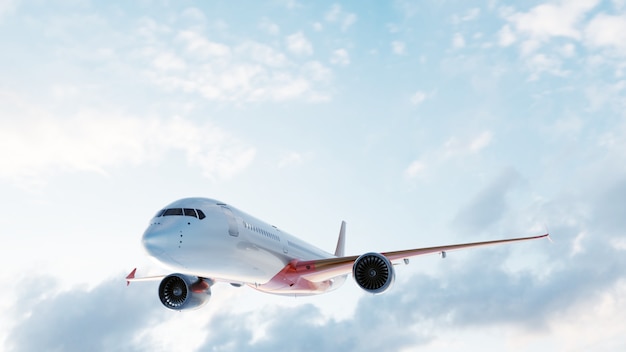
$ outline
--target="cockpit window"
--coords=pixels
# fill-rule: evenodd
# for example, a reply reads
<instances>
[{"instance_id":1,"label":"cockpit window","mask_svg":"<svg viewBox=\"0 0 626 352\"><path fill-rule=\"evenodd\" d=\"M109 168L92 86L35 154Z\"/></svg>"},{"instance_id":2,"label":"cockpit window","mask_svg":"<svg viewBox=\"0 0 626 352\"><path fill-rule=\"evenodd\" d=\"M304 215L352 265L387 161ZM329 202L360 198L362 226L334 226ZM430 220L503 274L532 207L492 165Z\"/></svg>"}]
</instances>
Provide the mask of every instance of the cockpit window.
<instances>
[{"instance_id":1,"label":"cockpit window","mask_svg":"<svg viewBox=\"0 0 626 352\"><path fill-rule=\"evenodd\" d=\"M198 209L186 208L170 208L168 209L164 209L158 212L154 217L169 216L189 216L198 218L201 220L206 217L202 210Z\"/></svg>"},{"instance_id":2,"label":"cockpit window","mask_svg":"<svg viewBox=\"0 0 626 352\"><path fill-rule=\"evenodd\" d=\"M163 216L176 216L183 215L183 209L181 208L169 208L171 209L166 209L166 210L163 214Z\"/></svg>"}]
</instances>

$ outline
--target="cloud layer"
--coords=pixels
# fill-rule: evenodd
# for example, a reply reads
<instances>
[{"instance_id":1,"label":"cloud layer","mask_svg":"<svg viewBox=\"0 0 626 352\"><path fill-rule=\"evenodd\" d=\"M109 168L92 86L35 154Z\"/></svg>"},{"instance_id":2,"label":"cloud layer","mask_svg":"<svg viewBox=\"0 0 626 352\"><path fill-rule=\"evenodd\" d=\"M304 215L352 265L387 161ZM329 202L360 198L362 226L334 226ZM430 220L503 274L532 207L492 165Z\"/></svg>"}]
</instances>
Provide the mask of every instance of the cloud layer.
<instances>
[{"instance_id":1,"label":"cloud layer","mask_svg":"<svg viewBox=\"0 0 626 352\"><path fill-rule=\"evenodd\" d=\"M0 120L0 156L3 160L4 166L0 171L0 177L14 180L27 179L36 180L57 172L87 171L106 174L108 168L121 166L127 164L158 163L171 151L179 152L189 164L199 168L206 177L214 179L230 178L245 168L255 157L255 149L235 139L226 132L208 122L197 123L188 119L175 117L168 120L163 120L152 118L139 118L121 113L106 114L101 112L89 110L79 112L72 118L59 118L44 112L40 114L34 113L23 123L16 123L10 119ZM23 109L15 113L20 116L30 115Z\"/></svg>"}]
</instances>

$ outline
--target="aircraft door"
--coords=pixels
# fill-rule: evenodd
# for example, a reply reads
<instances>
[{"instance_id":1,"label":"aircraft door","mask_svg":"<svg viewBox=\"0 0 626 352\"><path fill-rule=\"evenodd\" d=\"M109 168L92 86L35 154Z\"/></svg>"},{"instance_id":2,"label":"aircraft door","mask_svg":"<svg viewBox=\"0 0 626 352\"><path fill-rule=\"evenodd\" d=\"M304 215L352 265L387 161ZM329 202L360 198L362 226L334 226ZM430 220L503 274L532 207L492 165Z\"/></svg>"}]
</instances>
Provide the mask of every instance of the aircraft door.
<instances>
[{"instance_id":1,"label":"aircraft door","mask_svg":"<svg viewBox=\"0 0 626 352\"><path fill-rule=\"evenodd\" d=\"M237 237L239 234L236 220L231 210L225 206L221 206L222 209L227 218L229 230L229 235L232 236Z\"/></svg>"}]
</instances>

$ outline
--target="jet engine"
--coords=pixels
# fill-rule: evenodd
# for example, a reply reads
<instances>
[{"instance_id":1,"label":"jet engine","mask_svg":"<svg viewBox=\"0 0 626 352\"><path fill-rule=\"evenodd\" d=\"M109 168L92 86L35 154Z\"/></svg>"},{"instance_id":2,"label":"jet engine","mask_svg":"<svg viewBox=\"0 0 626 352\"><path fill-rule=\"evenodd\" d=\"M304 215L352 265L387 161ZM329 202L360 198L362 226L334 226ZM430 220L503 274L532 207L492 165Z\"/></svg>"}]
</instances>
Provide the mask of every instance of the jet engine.
<instances>
[{"instance_id":1,"label":"jet engine","mask_svg":"<svg viewBox=\"0 0 626 352\"><path fill-rule=\"evenodd\" d=\"M353 275L356 282L361 288L368 292L375 294L381 293L387 290L392 284L395 278L395 274L392 264L387 257L379 253L366 253L357 258L353 266Z\"/></svg>"},{"instance_id":2,"label":"jet engine","mask_svg":"<svg viewBox=\"0 0 626 352\"><path fill-rule=\"evenodd\" d=\"M181 310L199 308L208 302L211 295L210 287L213 283L212 280L179 274L171 274L163 279L159 286L159 297L163 305L167 308L180 311Z\"/></svg>"}]
</instances>

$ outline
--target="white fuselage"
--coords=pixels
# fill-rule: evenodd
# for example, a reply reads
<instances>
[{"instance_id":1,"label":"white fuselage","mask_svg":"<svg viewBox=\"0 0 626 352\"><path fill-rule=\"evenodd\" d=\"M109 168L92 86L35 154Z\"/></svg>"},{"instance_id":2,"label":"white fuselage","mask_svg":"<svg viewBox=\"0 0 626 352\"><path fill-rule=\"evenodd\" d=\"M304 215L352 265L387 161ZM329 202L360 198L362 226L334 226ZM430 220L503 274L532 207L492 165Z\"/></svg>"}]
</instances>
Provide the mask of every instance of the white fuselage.
<instances>
[{"instance_id":1,"label":"white fuselage","mask_svg":"<svg viewBox=\"0 0 626 352\"><path fill-rule=\"evenodd\" d=\"M142 239L143 245L149 255L171 270L187 273L206 278L234 283L243 283L255 286L267 283L289 263L293 260L308 260L330 258L334 256L247 214L233 207L212 199L200 198L187 198L172 203L153 218Z\"/></svg>"}]
</instances>

